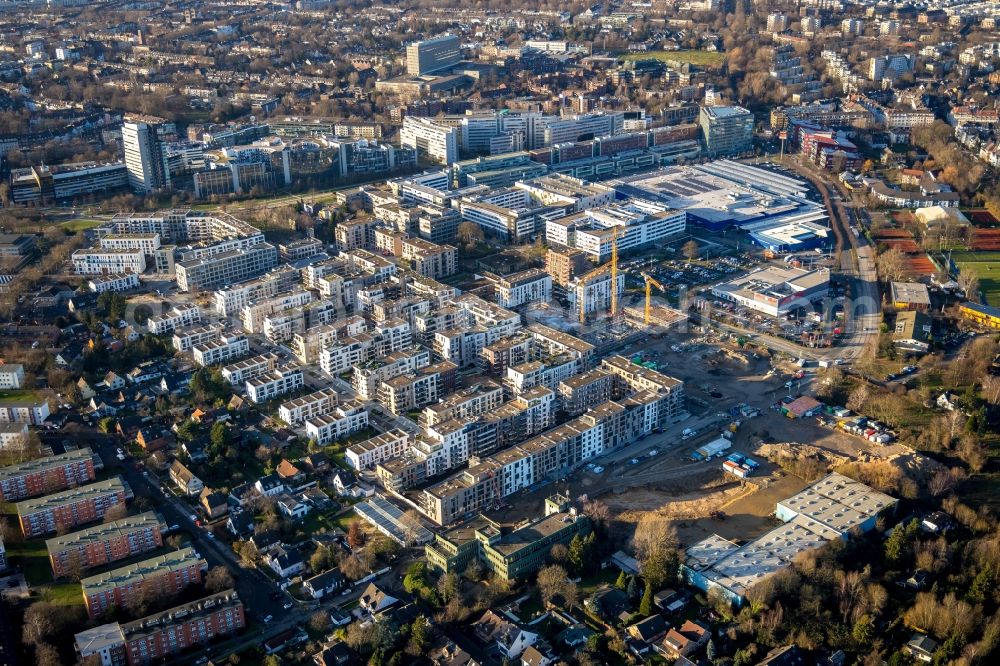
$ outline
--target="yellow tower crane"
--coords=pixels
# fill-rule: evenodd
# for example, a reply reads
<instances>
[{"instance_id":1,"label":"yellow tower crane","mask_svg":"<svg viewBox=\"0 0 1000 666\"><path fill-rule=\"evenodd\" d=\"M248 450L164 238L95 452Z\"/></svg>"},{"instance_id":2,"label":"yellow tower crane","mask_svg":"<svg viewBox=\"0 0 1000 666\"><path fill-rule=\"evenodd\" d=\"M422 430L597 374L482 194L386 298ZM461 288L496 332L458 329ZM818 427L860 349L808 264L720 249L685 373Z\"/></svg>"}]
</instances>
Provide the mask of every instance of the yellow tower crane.
<instances>
[{"instance_id":1,"label":"yellow tower crane","mask_svg":"<svg viewBox=\"0 0 1000 666\"><path fill-rule=\"evenodd\" d=\"M665 293L666 291L664 286L647 273L643 272L642 274L645 280L645 300L644 321L645 325L649 325L651 321L651 289L653 285Z\"/></svg>"},{"instance_id":2,"label":"yellow tower crane","mask_svg":"<svg viewBox=\"0 0 1000 666\"><path fill-rule=\"evenodd\" d=\"M617 284L618 262L617 241L620 229L618 226L614 226L612 232L611 261L611 285L610 312L612 320L617 316L618 312Z\"/></svg>"}]
</instances>

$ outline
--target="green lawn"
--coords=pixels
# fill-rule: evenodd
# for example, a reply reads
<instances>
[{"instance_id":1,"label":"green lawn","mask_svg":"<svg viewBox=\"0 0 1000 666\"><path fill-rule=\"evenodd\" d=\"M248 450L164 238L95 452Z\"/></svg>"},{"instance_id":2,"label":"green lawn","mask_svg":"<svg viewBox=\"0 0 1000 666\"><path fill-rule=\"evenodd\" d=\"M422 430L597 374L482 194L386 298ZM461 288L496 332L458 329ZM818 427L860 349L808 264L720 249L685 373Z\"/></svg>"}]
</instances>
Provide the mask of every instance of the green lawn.
<instances>
[{"instance_id":1,"label":"green lawn","mask_svg":"<svg viewBox=\"0 0 1000 666\"><path fill-rule=\"evenodd\" d=\"M981 290L988 304L995 306L1000 306L1000 252L953 252L951 256L960 271L969 270L973 271L978 277Z\"/></svg>"},{"instance_id":2,"label":"green lawn","mask_svg":"<svg viewBox=\"0 0 1000 666\"><path fill-rule=\"evenodd\" d=\"M10 390L0 391L0 400L19 401L36 401L40 399L40 395L38 392L31 389L22 389L18 390Z\"/></svg>"},{"instance_id":3,"label":"green lawn","mask_svg":"<svg viewBox=\"0 0 1000 666\"><path fill-rule=\"evenodd\" d=\"M61 606L65 606L84 605L81 587L80 583L62 583L49 586L46 591L46 596L51 603Z\"/></svg>"},{"instance_id":4,"label":"green lawn","mask_svg":"<svg viewBox=\"0 0 1000 666\"><path fill-rule=\"evenodd\" d=\"M82 218L84 219L77 219L66 222L61 225L66 231L75 232L83 231L97 227L104 223L104 220Z\"/></svg>"},{"instance_id":5,"label":"green lawn","mask_svg":"<svg viewBox=\"0 0 1000 666\"><path fill-rule=\"evenodd\" d=\"M696 65L712 68L719 68L725 61L726 57L725 53L699 50L682 50L678 51L653 51L628 53L621 56L623 60L628 61L655 59L667 62L671 61Z\"/></svg>"},{"instance_id":6,"label":"green lawn","mask_svg":"<svg viewBox=\"0 0 1000 666\"><path fill-rule=\"evenodd\" d=\"M49 583L52 581L52 576L48 553L44 540L40 539L35 539L16 543L11 543L6 546L7 555L12 565L21 567L28 582L33 586ZM77 589L79 594L79 585Z\"/></svg>"},{"instance_id":7,"label":"green lawn","mask_svg":"<svg viewBox=\"0 0 1000 666\"><path fill-rule=\"evenodd\" d=\"M329 519L330 524L339 528L346 533L348 531L350 523L359 519L357 514L353 509L351 510Z\"/></svg>"}]
</instances>

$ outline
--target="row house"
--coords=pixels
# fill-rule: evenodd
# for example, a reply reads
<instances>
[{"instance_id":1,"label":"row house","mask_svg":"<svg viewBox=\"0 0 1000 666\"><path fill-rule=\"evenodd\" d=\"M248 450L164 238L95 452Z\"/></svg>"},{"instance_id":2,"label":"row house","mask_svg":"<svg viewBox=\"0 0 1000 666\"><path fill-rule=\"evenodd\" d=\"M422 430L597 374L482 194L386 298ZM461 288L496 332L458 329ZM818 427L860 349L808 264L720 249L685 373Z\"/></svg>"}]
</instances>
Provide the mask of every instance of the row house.
<instances>
[{"instance_id":1,"label":"row house","mask_svg":"<svg viewBox=\"0 0 1000 666\"><path fill-rule=\"evenodd\" d=\"M277 370L262 376L248 380L245 384L248 395L251 401L257 404L269 401L291 392L301 389L304 385L304 374L301 368L291 367Z\"/></svg>"},{"instance_id":2,"label":"row house","mask_svg":"<svg viewBox=\"0 0 1000 666\"><path fill-rule=\"evenodd\" d=\"M224 366L221 371L222 376L231 386L238 386L244 384L248 381L265 375L272 372L276 369L279 359L276 354L268 352L263 354L240 360L234 363Z\"/></svg>"},{"instance_id":3,"label":"row house","mask_svg":"<svg viewBox=\"0 0 1000 666\"><path fill-rule=\"evenodd\" d=\"M357 401L347 400L336 407L329 413L306 421L306 431L308 438L323 446L344 438L367 427L369 423L369 413L364 404Z\"/></svg>"},{"instance_id":4,"label":"row house","mask_svg":"<svg viewBox=\"0 0 1000 666\"><path fill-rule=\"evenodd\" d=\"M329 413L335 408L339 401L337 392L333 389L326 388L308 394L282 403L279 407L279 418L286 423L294 427L300 425L309 420Z\"/></svg>"}]
</instances>

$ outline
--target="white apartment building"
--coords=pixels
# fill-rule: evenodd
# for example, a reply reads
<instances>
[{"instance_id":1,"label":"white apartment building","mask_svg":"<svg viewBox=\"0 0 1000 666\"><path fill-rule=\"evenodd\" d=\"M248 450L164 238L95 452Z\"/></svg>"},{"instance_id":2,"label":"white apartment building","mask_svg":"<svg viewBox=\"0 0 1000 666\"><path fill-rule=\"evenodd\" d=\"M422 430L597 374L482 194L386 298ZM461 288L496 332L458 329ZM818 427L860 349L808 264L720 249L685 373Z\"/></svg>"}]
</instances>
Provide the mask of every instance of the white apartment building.
<instances>
[{"instance_id":1,"label":"white apartment building","mask_svg":"<svg viewBox=\"0 0 1000 666\"><path fill-rule=\"evenodd\" d=\"M375 399L377 388L383 382L393 377L408 373L412 373L431 364L431 355L429 350L420 348L412 348L392 353L355 366L353 370L352 381L352 387L361 400L371 400Z\"/></svg>"},{"instance_id":2,"label":"white apartment building","mask_svg":"<svg viewBox=\"0 0 1000 666\"><path fill-rule=\"evenodd\" d=\"M452 419L469 421L498 408L503 404L503 387L489 379L469 387L458 390L450 394L440 401L424 408L423 415L423 420L426 425L431 426Z\"/></svg>"},{"instance_id":3,"label":"white apartment building","mask_svg":"<svg viewBox=\"0 0 1000 666\"><path fill-rule=\"evenodd\" d=\"M240 320L245 331L249 333L259 333L263 331L264 320L267 316L304 306L314 299L312 292L303 290L293 292L259 301L253 302L244 306L240 312Z\"/></svg>"},{"instance_id":4,"label":"white apartment building","mask_svg":"<svg viewBox=\"0 0 1000 666\"><path fill-rule=\"evenodd\" d=\"M373 336L364 332L356 336L345 337L320 351L319 359L320 365L325 372L332 375L339 375L352 370L354 366L358 365L370 358L373 341Z\"/></svg>"},{"instance_id":5,"label":"white apartment building","mask_svg":"<svg viewBox=\"0 0 1000 666\"><path fill-rule=\"evenodd\" d=\"M434 352L443 359L462 367L473 365L479 363L482 351L487 345L487 332L482 326L475 326L470 328L460 328L437 331L434 335L432 344Z\"/></svg>"},{"instance_id":6,"label":"white apartment building","mask_svg":"<svg viewBox=\"0 0 1000 666\"><path fill-rule=\"evenodd\" d=\"M281 369L246 381L245 386L249 397L252 402L259 404L276 398L304 387L304 375L302 370L298 367Z\"/></svg>"},{"instance_id":7,"label":"white apartment building","mask_svg":"<svg viewBox=\"0 0 1000 666\"><path fill-rule=\"evenodd\" d=\"M248 380L263 376L274 371L278 362L278 357L272 352L241 360L223 367L221 373L224 379L233 386L245 384Z\"/></svg>"},{"instance_id":8,"label":"white apartment building","mask_svg":"<svg viewBox=\"0 0 1000 666\"><path fill-rule=\"evenodd\" d=\"M562 357L544 361L530 361L512 366L507 368L504 383L514 396L520 396L537 387L544 387L554 391L558 387L559 383L581 372L582 364L578 359L570 357Z\"/></svg>"},{"instance_id":9,"label":"white apartment building","mask_svg":"<svg viewBox=\"0 0 1000 666\"><path fill-rule=\"evenodd\" d=\"M4 401L0 403L0 423L25 423L38 426L43 423L50 414L49 406L47 401L38 402Z\"/></svg>"},{"instance_id":10,"label":"white apartment building","mask_svg":"<svg viewBox=\"0 0 1000 666\"><path fill-rule=\"evenodd\" d=\"M143 273L146 268L145 254L141 250L119 249L94 249L80 249L72 252L72 261L75 273L81 275L100 275L130 273L139 274Z\"/></svg>"},{"instance_id":11,"label":"white apartment building","mask_svg":"<svg viewBox=\"0 0 1000 666\"><path fill-rule=\"evenodd\" d=\"M201 322L201 312L197 305L191 304L180 304L172 307L168 312L151 317L147 324L151 333L155 335L161 335L172 333L175 329L188 327Z\"/></svg>"},{"instance_id":12,"label":"white apartment building","mask_svg":"<svg viewBox=\"0 0 1000 666\"><path fill-rule=\"evenodd\" d=\"M201 366L209 366L232 361L250 353L249 341L244 334L228 334L222 335L217 339L192 346L192 353L194 361Z\"/></svg>"},{"instance_id":13,"label":"white apartment building","mask_svg":"<svg viewBox=\"0 0 1000 666\"><path fill-rule=\"evenodd\" d=\"M138 275L134 273L129 274L120 274L104 275L92 278L88 283L88 287L92 292L100 294L107 291L118 292L137 288L141 285Z\"/></svg>"},{"instance_id":14,"label":"white apartment building","mask_svg":"<svg viewBox=\"0 0 1000 666\"><path fill-rule=\"evenodd\" d=\"M271 341L280 343L291 341L293 336L310 328L329 324L336 319L338 311L333 302L326 300L312 302L302 307L269 315L264 318L262 330L265 336Z\"/></svg>"},{"instance_id":15,"label":"white apartment building","mask_svg":"<svg viewBox=\"0 0 1000 666\"><path fill-rule=\"evenodd\" d=\"M212 325L190 327L182 329L175 329L172 339L172 343L175 350L182 352L187 352L192 350L194 346L204 344L218 340L224 330L222 326L217 324L210 324Z\"/></svg>"},{"instance_id":16,"label":"white apartment building","mask_svg":"<svg viewBox=\"0 0 1000 666\"><path fill-rule=\"evenodd\" d=\"M100 247L103 249L120 250L141 250L147 255L153 255L161 246L161 241L158 233L136 234L122 234L112 233L101 236L99 240Z\"/></svg>"},{"instance_id":17,"label":"white apartment building","mask_svg":"<svg viewBox=\"0 0 1000 666\"><path fill-rule=\"evenodd\" d=\"M405 116L400 133L400 145L416 149L421 157L431 160L440 164L449 165L458 160L458 128L441 126L431 119L411 116Z\"/></svg>"},{"instance_id":18,"label":"white apartment building","mask_svg":"<svg viewBox=\"0 0 1000 666\"><path fill-rule=\"evenodd\" d=\"M19 364L0 364L0 390L13 390L23 388L25 375L23 365Z\"/></svg>"},{"instance_id":19,"label":"white apartment building","mask_svg":"<svg viewBox=\"0 0 1000 666\"><path fill-rule=\"evenodd\" d=\"M494 293L497 304L505 308L514 308L533 303L549 303L552 298L552 280L550 275L543 270L535 268L526 270L513 274L494 282Z\"/></svg>"},{"instance_id":20,"label":"white apartment building","mask_svg":"<svg viewBox=\"0 0 1000 666\"><path fill-rule=\"evenodd\" d=\"M333 409L331 413L313 418L306 422L306 428L307 436L321 445L326 445L346 437L367 427L369 422L369 413L362 403L355 401L346 401Z\"/></svg>"},{"instance_id":21,"label":"white apartment building","mask_svg":"<svg viewBox=\"0 0 1000 666\"><path fill-rule=\"evenodd\" d=\"M279 408L279 418L293 427L298 426L309 420L331 413L338 403L339 399L336 390L326 388L282 403Z\"/></svg>"},{"instance_id":22,"label":"white apartment building","mask_svg":"<svg viewBox=\"0 0 1000 666\"><path fill-rule=\"evenodd\" d=\"M611 304L612 284L610 271L606 268L599 268L575 279L567 291L567 296L571 306L578 318L582 308L584 317L609 312ZM616 287L618 303L621 305L625 287L625 281L623 273L619 272L617 276L617 283Z\"/></svg>"},{"instance_id":23,"label":"white apartment building","mask_svg":"<svg viewBox=\"0 0 1000 666\"><path fill-rule=\"evenodd\" d=\"M204 258L181 261L175 265L176 278L179 290L187 292L193 290L208 289L258 276L275 267L278 261L278 253L275 247L267 243L260 243L249 248L230 250Z\"/></svg>"},{"instance_id":24,"label":"white apartment building","mask_svg":"<svg viewBox=\"0 0 1000 666\"><path fill-rule=\"evenodd\" d=\"M243 308L253 302L274 297L280 294L291 290L300 277L298 271L289 266L281 266L260 277L255 279L224 287L215 291L213 296L216 312L223 316L230 317L237 316Z\"/></svg>"},{"instance_id":25,"label":"white apartment building","mask_svg":"<svg viewBox=\"0 0 1000 666\"><path fill-rule=\"evenodd\" d=\"M24 422L12 423L10 422L0 423L0 450L20 450L28 443L28 423Z\"/></svg>"},{"instance_id":26,"label":"white apartment building","mask_svg":"<svg viewBox=\"0 0 1000 666\"><path fill-rule=\"evenodd\" d=\"M402 455L409 445L409 435L401 429L394 429L366 440L349 445L345 452L345 458L352 468L359 471L373 468L378 464L386 460Z\"/></svg>"}]
</instances>

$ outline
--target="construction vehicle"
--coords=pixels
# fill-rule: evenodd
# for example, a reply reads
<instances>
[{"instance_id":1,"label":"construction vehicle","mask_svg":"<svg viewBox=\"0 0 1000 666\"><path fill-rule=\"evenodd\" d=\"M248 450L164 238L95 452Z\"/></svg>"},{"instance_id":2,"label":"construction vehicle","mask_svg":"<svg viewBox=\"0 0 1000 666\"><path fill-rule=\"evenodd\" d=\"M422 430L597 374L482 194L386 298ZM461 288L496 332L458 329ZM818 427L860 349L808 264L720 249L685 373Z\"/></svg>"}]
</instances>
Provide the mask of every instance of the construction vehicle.
<instances>
[{"instance_id":1,"label":"construction vehicle","mask_svg":"<svg viewBox=\"0 0 1000 666\"><path fill-rule=\"evenodd\" d=\"M664 286L647 273L641 272L645 280L645 298L644 323L647 327L651 322L651 287L655 286L662 291L667 292Z\"/></svg>"}]
</instances>

